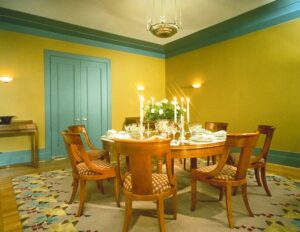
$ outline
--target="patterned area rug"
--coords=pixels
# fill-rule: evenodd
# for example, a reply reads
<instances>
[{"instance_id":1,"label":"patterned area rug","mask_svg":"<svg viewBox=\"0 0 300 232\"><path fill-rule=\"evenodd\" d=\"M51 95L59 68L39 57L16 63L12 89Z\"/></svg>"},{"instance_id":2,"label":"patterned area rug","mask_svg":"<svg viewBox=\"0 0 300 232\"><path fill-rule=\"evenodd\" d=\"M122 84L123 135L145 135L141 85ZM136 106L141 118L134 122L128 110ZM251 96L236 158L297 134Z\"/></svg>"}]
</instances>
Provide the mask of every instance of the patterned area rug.
<instances>
[{"instance_id":1,"label":"patterned area rug","mask_svg":"<svg viewBox=\"0 0 300 232\"><path fill-rule=\"evenodd\" d=\"M195 212L190 212L190 205L191 197L189 183L189 172L176 168L178 188L178 216L176 221L172 219L170 198L165 200L165 220L167 231L202 231L210 232L221 231L276 231L295 232L300 230L300 182L295 180L273 175L268 175L268 182L273 197L266 196L263 188L256 185L253 174L249 173L249 181L248 194L250 205L255 216L249 217L243 203L240 193L233 197L233 217L236 229L229 229L227 221L225 199L221 202L217 200L218 196L218 190L210 186L198 183L198 200ZM13 185L20 216L24 231L62 231L66 232L77 231L95 232L122 231L124 212L124 201L120 208L116 207L113 192L113 181L104 181L105 194L100 193L94 181L88 182L87 199L83 216L75 217L78 207L78 196L73 204L69 205L66 203L69 199L71 192L71 170L59 170L44 173L22 176L13 179ZM134 232L147 231L159 231L154 202L134 202L130 231Z\"/></svg>"}]
</instances>

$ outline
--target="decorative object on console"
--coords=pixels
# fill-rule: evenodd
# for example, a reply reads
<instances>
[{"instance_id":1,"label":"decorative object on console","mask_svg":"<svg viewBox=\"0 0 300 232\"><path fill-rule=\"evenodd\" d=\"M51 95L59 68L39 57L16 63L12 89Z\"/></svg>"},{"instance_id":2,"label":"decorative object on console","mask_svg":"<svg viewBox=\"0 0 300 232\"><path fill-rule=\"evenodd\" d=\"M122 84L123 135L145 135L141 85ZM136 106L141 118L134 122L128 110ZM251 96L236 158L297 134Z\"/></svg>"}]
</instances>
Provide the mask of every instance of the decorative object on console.
<instances>
[{"instance_id":1,"label":"decorative object on console","mask_svg":"<svg viewBox=\"0 0 300 232\"><path fill-rule=\"evenodd\" d=\"M0 116L0 125L6 125L10 124L13 117L16 117L14 116Z\"/></svg>"}]
</instances>

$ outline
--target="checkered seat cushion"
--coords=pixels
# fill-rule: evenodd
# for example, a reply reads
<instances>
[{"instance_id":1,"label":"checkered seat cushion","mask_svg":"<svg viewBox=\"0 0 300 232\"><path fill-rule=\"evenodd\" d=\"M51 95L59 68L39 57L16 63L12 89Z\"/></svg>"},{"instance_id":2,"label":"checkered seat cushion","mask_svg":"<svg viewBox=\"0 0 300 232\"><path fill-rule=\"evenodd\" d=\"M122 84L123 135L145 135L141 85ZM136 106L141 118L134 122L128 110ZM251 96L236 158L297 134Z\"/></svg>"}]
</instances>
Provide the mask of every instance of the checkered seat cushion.
<instances>
[{"instance_id":1,"label":"checkered seat cushion","mask_svg":"<svg viewBox=\"0 0 300 232\"><path fill-rule=\"evenodd\" d=\"M220 172L215 176L214 175L214 179L223 180L233 180L235 177L237 169L235 166L229 165L226 164ZM198 168L197 171L205 173L210 172L216 168L217 164L214 165L206 166Z\"/></svg>"},{"instance_id":2,"label":"checkered seat cushion","mask_svg":"<svg viewBox=\"0 0 300 232\"><path fill-rule=\"evenodd\" d=\"M77 164L77 169L79 174L82 175L98 175L100 174L89 169L85 163L84 162L80 162L82 163ZM115 167L105 161L99 160L93 160L92 162L98 166L98 168L103 169L108 169L113 168Z\"/></svg>"},{"instance_id":3,"label":"checkered seat cushion","mask_svg":"<svg viewBox=\"0 0 300 232\"><path fill-rule=\"evenodd\" d=\"M170 189L171 187L170 183L169 182L167 174L157 174L153 173L152 176L152 184L153 194L156 194L164 192ZM128 174L125 178L124 183L123 185L125 190L131 192L132 190L131 174Z\"/></svg>"}]
</instances>

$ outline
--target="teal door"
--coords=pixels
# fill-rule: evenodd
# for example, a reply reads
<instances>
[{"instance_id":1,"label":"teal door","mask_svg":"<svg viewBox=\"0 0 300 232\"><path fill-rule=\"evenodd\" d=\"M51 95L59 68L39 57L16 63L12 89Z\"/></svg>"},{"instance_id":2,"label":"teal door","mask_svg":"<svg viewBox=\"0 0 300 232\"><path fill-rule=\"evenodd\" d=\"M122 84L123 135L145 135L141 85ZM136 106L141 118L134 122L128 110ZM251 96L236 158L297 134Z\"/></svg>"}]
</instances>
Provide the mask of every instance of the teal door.
<instances>
[{"instance_id":1,"label":"teal door","mask_svg":"<svg viewBox=\"0 0 300 232\"><path fill-rule=\"evenodd\" d=\"M69 125L78 124L84 124L88 131L93 144L98 147L101 147L100 138L110 127L110 103L109 90L110 84L109 75L110 71L109 63L106 59L89 58L74 56L68 54L48 52L48 62L50 67L49 76L50 81L46 82L47 91L50 96L49 118L49 122L45 124L50 126L46 127L46 135L51 134L45 139L50 139L50 148L52 158L57 157L62 157L67 155L64 143L61 135L61 131L66 129ZM47 87L47 83L49 83L50 87ZM48 129L50 133L47 132Z\"/></svg>"}]
</instances>

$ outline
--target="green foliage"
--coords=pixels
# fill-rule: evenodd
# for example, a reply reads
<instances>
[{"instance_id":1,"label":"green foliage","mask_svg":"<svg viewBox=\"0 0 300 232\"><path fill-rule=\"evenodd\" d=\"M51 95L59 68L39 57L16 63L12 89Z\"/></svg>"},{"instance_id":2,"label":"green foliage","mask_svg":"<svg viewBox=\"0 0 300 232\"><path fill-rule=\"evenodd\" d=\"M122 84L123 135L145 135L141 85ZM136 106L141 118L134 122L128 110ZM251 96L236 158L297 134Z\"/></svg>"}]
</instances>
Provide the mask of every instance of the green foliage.
<instances>
[{"instance_id":1,"label":"green foliage","mask_svg":"<svg viewBox=\"0 0 300 232\"><path fill-rule=\"evenodd\" d=\"M154 104L152 104L149 100L148 102L145 106L144 108L145 114L145 119L148 121L156 121L160 119L163 119L174 120L174 103L172 102L170 102L166 99L163 100ZM184 110L185 109L180 109L178 105L177 106L177 120L179 120L180 115L181 115Z\"/></svg>"}]
</instances>

